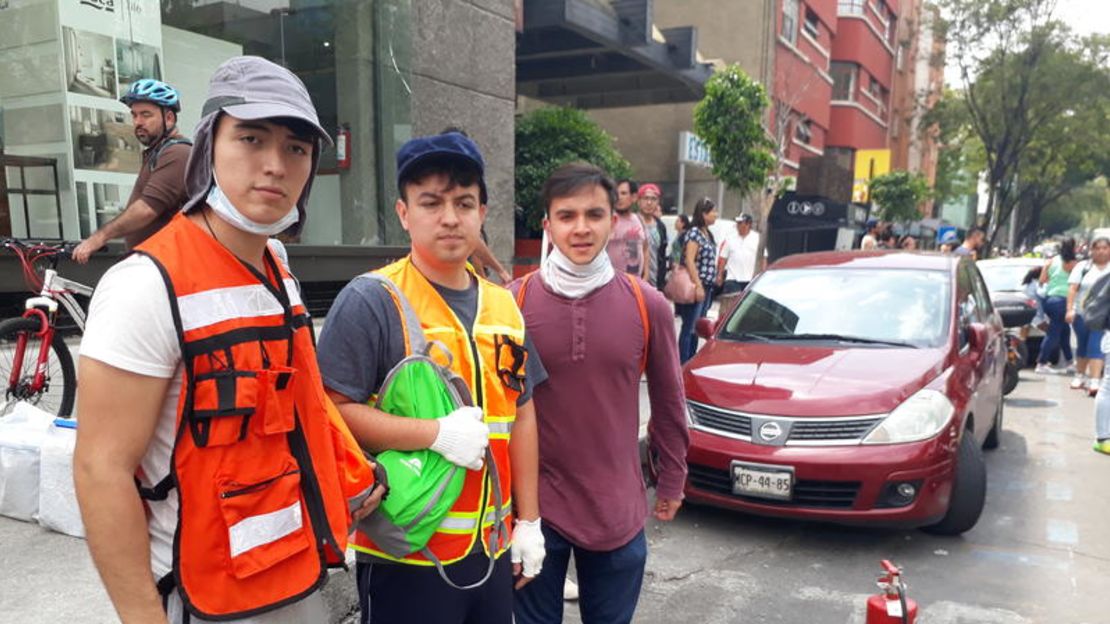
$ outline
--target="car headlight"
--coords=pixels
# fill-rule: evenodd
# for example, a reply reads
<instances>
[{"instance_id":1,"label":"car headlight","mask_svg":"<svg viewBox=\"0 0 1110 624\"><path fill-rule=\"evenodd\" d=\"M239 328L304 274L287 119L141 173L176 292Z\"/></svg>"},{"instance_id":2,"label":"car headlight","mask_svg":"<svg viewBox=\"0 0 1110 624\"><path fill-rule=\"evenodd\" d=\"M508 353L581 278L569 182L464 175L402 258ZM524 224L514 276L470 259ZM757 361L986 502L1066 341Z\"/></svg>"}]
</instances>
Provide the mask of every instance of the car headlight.
<instances>
[{"instance_id":1,"label":"car headlight","mask_svg":"<svg viewBox=\"0 0 1110 624\"><path fill-rule=\"evenodd\" d=\"M935 390L923 389L913 395L897 407L863 440L863 444L889 444L913 442L927 439L937 435L948 425L954 414L954 407L945 395Z\"/></svg>"}]
</instances>

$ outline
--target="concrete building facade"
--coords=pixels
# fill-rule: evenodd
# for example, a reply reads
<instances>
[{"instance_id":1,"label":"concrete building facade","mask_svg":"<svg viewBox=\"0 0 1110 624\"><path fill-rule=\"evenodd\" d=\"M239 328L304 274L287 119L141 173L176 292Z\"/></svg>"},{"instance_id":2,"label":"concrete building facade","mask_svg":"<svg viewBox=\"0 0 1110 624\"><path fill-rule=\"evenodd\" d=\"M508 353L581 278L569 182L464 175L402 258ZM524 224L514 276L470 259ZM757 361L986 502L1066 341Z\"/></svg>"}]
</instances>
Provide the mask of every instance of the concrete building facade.
<instances>
[{"instance_id":1,"label":"concrete building facade","mask_svg":"<svg viewBox=\"0 0 1110 624\"><path fill-rule=\"evenodd\" d=\"M630 162L637 180L659 184L663 191L663 206L689 213L697 199L704 196L718 198L718 182L709 170L691 166L687 166L684 197L677 197L679 174L678 151L680 132L693 130L693 112L695 101L673 104L591 110L590 115L615 138L616 146ZM653 19L658 30L692 24L696 29L698 50L703 58L716 63L739 63L747 73L766 85L771 83L775 69L773 64L778 0L750 0L743 2L720 2L716 0L656 0L652 3ZM740 211L744 198L726 191L722 207L723 215L731 219Z\"/></svg>"}]
</instances>

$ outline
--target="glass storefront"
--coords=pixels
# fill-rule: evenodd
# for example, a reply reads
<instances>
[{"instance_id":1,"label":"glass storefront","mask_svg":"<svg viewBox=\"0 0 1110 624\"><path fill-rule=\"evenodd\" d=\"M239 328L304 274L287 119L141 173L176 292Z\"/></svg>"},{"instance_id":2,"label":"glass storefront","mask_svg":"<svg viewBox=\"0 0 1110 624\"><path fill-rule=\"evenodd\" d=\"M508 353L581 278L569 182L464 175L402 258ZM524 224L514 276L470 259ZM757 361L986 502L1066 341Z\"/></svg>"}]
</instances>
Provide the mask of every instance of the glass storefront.
<instances>
[{"instance_id":1,"label":"glass storefront","mask_svg":"<svg viewBox=\"0 0 1110 624\"><path fill-rule=\"evenodd\" d=\"M183 108L177 125L187 137L197 122L211 72L225 59L242 54L258 55L289 67L308 87L324 127L334 136L342 129L349 132L350 166L342 169L331 147L324 152L311 200L308 224L297 242L312 245L364 245L405 243L404 236L392 215L395 198L393 153L411 134L411 0L0 0L0 144L5 173L0 179L0 235L79 239L117 215L125 206L141 161L142 146L133 135L127 108L116 100L135 81L149 76L167 81L181 91Z\"/></svg>"}]
</instances>

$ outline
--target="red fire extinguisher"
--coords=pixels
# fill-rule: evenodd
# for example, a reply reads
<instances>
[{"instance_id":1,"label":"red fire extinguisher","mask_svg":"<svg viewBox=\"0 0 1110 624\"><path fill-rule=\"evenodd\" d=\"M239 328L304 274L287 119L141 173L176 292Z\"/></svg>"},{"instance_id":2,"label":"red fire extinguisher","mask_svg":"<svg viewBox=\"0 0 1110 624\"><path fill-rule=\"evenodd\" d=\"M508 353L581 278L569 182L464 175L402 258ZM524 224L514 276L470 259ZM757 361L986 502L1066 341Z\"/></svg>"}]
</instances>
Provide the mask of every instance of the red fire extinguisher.
<instances>
[{"instance_id":1,"label":"red fire extinguisher","mask_svg":"<svg viewBox=\"0 0 1110 624\"><path fill-rule=\"evenodd\" d=\"M868 597L865 624L915 624L918 609L916 602L906 596L907 585L903 582L901 569L888 560L883 560L881 564L885 572L879 579L877 583L880 589L880 594Z\"/></svg>"},{"instance_id":2,"label":"red fire extinguisher","mask_svg":"<svg viewBox=\"0 0 1110 624\"><path fill-rule=\"evenodd\" d=\"M350 168L351 162L351 132L348 124L344 123L339 126L335 144L337 164L338 168L345 170Z\"/></svg>"}]
</instances>

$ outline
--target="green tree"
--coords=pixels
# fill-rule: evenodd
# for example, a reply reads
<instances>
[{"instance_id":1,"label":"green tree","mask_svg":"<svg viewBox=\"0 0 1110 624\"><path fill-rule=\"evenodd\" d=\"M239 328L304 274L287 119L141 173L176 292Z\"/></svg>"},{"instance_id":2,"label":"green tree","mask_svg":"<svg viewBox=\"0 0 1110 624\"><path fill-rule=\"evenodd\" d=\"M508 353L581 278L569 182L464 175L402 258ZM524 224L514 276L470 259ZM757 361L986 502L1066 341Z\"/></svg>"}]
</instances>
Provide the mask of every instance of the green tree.
<instances>
[{"instance_id":1,"label":"green tree","mask_svg":"<svg viewBox=\"0 0 1110 624\"><path fill-rule=\"evenodd\" d=\"M985 153L981 142L971 126L966 106L959 91L946 89L924 116L920 129L922 136L934 136L938 146L937 169L932 198L938 206L975 194L977 190L978 174L985 169Z\"/></svg>"},{"instance_id":2,"label":"green tree","mask_svg":"<svg viewBox=\"0 0 1110 624\"><path fill-rule=\"evenodd\" d=\"M540 196L542 185L551 173L561 165L574 161L585 161L605 169L615 179L631 177L632 167L613 145L613 138L581 110L557 107L545 107L517 117L515 131L515 195L518 205L523 207L526 226L533 231L541 230L544 211Z\"/></svg>"},{"instance_id":3,"label":"green tree","mask_svg":"<svg viewBox=\"0 0 1110 624\"><path fill-rule=\"evenodd\" d=\"M869 183L870 196L879 207L883 219L894 222L907 222L919 219L921 215L917 207L931 195L927 180L921 174L904 171L893 171L875 178Z\"/></svg>"},{"instance_id":4,"label":"green tree","mask_svg":"<svg viewBox=\"0 0 1110 624\"><path fill-rule=\"evenodd\" d=\"M1047 133L1052 122L1068 111L1078 110L1090 93L1088 82L1090 67L1071 33L1051 16L1056 0L944 0L942 4L948 17L946 36L951 54L956 60L963 83L963 98L970 126L983 145L988 192L986 209L988 244L990 249L1020 199L1020 174L1029 146Z\"/></svg>"},{"instance_id":5,"label":"green tree","mask_svg":"<svg viewBox=\"0 0 1110 624\"><path fill-rule=\"evenodd\" d=\"M744 195L764 187L768 176L776 167L774 131L764 127L765 111L769 104L765 89L760 83L752 79L737 65L731 65L713 74L706 84L705 97L694 108L694 131L709 147L714 175L728 187ZM776 189L764 195L759 217L759 244L756 258L763 257L769 235L768 218ZM781 119L787 118L780 112Z\"/></svg>"},{"instance_id":6,"label":"green tree","mask_svg":"<svg viewBox=\"0 0 1110 624\"><path fill-rule=\"evenodd\" d=\"M712 75L706 85L705 96L694 108L694 131L708 146L713 162L712 171L726 186L741 193L747 193L763 186L775 163L772 153L774 146L763 125L764 112L768 105L768 100L764 87L752 79L737 65L731 65Z\"/></svg>"}]
</instances>

